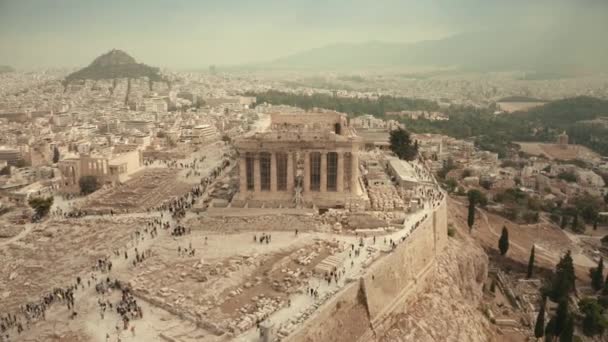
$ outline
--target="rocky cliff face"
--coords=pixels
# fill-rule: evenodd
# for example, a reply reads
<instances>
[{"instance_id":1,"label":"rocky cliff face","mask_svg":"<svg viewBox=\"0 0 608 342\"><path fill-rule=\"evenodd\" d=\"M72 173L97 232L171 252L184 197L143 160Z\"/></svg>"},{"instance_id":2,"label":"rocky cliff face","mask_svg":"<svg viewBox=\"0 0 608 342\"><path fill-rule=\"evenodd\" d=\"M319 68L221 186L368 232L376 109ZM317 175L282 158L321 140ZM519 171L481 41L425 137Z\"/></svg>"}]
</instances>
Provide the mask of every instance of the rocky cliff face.
<instances>
[{"instance_id":1,"label":"rocky cliff face","mask_svg":"<svg viewBox=\"0 0 608 342\"><path fill-rule=\"evenodd\" d=\"M397 318L397 322L382 336L377 339L380 341L459 341L482 342L495 340L495 334L488 320L479 309L479 304L482 298L482 288L487 276L488 266L488 258L484 251L467 236L455 238L450 238L447 248L438 260L437 270L434 279L429 279L429 285L427 289L406 305L406 311Z\"/></svg>"}]
</instances>

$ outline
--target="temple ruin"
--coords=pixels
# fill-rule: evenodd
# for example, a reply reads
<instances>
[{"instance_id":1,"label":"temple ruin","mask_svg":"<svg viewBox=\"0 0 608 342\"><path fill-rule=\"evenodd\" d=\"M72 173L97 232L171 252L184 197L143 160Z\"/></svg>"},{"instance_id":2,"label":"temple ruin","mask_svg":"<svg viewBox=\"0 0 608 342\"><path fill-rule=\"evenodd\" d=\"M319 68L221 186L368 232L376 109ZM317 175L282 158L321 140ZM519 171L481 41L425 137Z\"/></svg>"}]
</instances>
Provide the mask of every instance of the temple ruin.
<instances>
[{"instance_id":1,"label":"temple ruin","mask_svg":"<svg viewBox=\"0 0 608 342\"><path fill-rule=\"evenodd\" d=\"M349 124L345 114L330 112L318 112L320 113L272 114L269 130L238 139L234 145L239 153L239 192L232 203L257 207L261 206L290 207L315 206L321 208L351 207L355 205L362 205L364 200L363 189L359 175L359 154L363 141Z\"/></svg>"}]
</instances>

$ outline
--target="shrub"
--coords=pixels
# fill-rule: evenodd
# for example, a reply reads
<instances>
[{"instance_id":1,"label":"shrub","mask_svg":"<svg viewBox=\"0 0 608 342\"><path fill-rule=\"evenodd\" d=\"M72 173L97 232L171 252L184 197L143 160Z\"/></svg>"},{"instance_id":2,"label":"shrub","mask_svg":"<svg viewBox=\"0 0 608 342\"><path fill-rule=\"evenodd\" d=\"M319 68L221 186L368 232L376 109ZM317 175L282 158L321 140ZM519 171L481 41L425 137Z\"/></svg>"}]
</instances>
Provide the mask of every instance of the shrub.
<instances>
[{"instance_id":1,"label":"shrub","mask_svg":"<svg viewBox=\"0 0 608 342\"><path fill-rule=\"evenodd\" d=\"M557 177L559 177L558 178L570 183L573 183L577 181L577 178L575 174L571 172L566 172L566 171L559 173Z\"/></svg>"},{"instance_id":2,"label":"shrub","mask_svg":"<svg viewBox=\"0 0 608 342\"><path fill-rule=\"evenodd\" d=\"M36 198L30 198L28 202L28 203L33 210L34 208L35 214L35 219L39 219L42 218L48 214L53 203L53 197L43 198L38 198L40 197Z\"/></svg>"},{"instance_id":3,"label":"shrub","mask_svg":"<svg viewBox=\"0 0 608 342\"><path fill-rule=\"evenodd\" d=\"M456 229L451 226L449 226L447 232L449 237L454 237L456 234Z\"/></svg>"},{"instance_id":4,"label":"shrub","mask_svg":"<svg viewBox=\"0 0 608 342\"><path fill-rule=\"evenodd\" d=\"M99 187L97 177L93 176L83 176L79 178L79 183L80 189L82 194L86 195L92 193L98 189Z\"/></svg>"}]
</instances>

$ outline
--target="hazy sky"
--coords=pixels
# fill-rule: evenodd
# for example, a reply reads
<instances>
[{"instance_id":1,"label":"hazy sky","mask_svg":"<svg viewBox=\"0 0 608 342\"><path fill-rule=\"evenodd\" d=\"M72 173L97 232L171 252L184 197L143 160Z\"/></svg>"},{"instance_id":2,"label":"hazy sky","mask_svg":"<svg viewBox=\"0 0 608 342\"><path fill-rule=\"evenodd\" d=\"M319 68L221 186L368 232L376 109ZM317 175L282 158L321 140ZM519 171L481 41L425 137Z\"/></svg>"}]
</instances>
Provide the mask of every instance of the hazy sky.
<instances>
[{"instance_id":1,"label":"hazy sky","mask_svg":"<svg viewBox=\"0 0 608 342\"><path fill-rule=\"evenodd\" d=\"M458 32L494 29L515 26L537 25L550 29L556 25L576 27L579 22L608 22L608 0L255 0L0 0L0 63L22 68L57 66L82 66L91 62L93 58L113 48L123 49L140 61L151 65L182 68L267 61L307 49L340 42L363 42L371 40L405 42L442 38Z\"/></svg>"}]
</instances>

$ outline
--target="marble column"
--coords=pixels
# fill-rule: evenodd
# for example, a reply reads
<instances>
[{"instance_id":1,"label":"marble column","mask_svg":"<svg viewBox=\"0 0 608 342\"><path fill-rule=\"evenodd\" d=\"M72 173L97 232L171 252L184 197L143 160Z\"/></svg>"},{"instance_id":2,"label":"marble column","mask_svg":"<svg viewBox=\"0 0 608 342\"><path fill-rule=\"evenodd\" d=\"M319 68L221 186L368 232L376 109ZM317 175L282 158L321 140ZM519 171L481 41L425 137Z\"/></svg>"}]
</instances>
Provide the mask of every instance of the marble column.
<instances>
[{"instance_id":1,"label":"marble column","mask_svg":"<svg viewBox=\"0 0 608 342\"><path fill-rule=\"evenodd\" d=\"M276 153L272 151L271 155L270 168L270 191L272 192L276 192L277 190L277 166Z\"/></svg>"},{"instance_id":2,"label":"marble column","mask_svg":"<svg viewBox=\"0 0 608 342\"><path fill-rule=\"evenodd\" d=\"M261 192L261 184L260 161L260 157L259 153L256 153L254 157L254 192L258 193Z\"/></svg>"},{"instance_id":3,"label":"marble column","mask_svg":"<svg viewBox=\"0 0 608 342\"><path fill-rule=\"evenodd\" d=\"M350 190L352 194L357 194L359 193L358 189L359 189L358 181L359 175L359 170L358 151L353 150L351 153L351 190Z\"/></svg>"},{"instance_id":4,"label":"marble column","mask_svg":"<svg viewBox=\"0 0 608 342\"><path fill-rule=\"evenodd\" d=\"M327 152L320 152L320 192L326 192L327 190L327 179L328 175L327 170Z\"/></svg>"},{"instance_id":5,"label":"marble column","mask_svg":"<svg viewBox=\"0 0 608 342\"><path fill-rule=\"evenodd\" d=\"M337 152L337 170L336 191L340 193L344 191L344 154L341 152Z\"/></svg>"},{"instance_id":6,"label":"marble column","mask_svg":"<svg viewBox=\"0 0 608 342\"><path fill-rule=\"evenodd\" d=\"M294 157L293 153L289 152L287 154L287 177L286 188L287 192L292 193L294 192L295 172L294 174Z\"/></svg>"},{"instance_id":7,"label":"marble column","mask_svg":"<svg viewBox=\"0 0 608 342\"><path fill-rule=\"evenodd\" d=\"M247 192L247 181L246 158L243 154L239 159L239 184L240 192L243 193Z\"/></svg>"},{"instance_id":8,"label":"marble column","mask_svg":"<svg viewBox=\"0 0 608 342\"><path fill-rule=\"evenodd\" d=\"M303 178L303 192L309 192L310 190L310 179L311 175L310 168L310 154L307 150L307 152L304 152L304 157Z\"/></svg>"}]
</instances>

